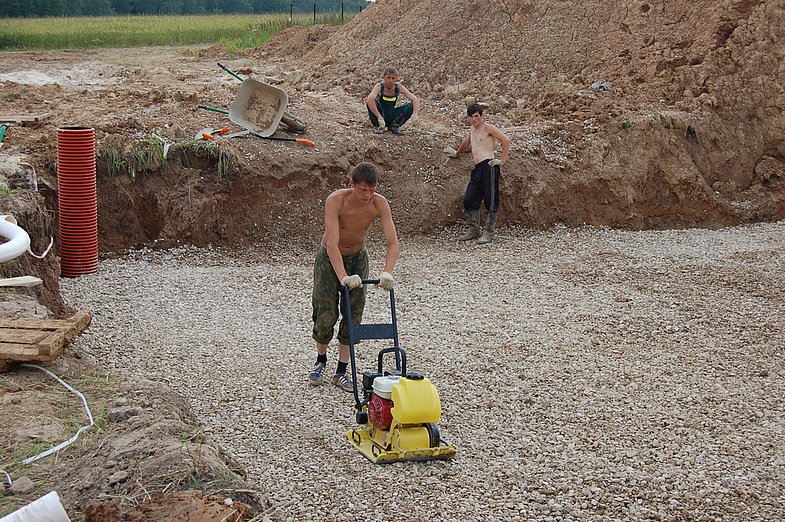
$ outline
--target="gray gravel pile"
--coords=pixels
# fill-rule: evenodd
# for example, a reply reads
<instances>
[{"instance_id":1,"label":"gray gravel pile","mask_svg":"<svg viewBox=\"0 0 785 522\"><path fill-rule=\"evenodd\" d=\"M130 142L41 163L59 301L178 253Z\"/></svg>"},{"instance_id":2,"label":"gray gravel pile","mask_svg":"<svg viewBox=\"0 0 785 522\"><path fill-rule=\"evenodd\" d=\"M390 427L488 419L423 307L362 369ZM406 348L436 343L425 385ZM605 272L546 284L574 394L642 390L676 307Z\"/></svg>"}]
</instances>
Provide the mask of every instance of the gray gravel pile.
<instances>
[{"instance_id":1,"label":"gray gravel pile","mask_svg":"<svg viewBox=\"0 0 785 522\"><path fill-rule=\"evenodd\" d=\"M456 242L461 230L448 228L441 236L402 239L402 255L395 272L400 343L407 349L410 370L422 371L437 387L442 401L441 436L458 449L454 460L374 466L351 448L345 432L356 427L350 395L331 385L309 386L306 376L316 357L311 331L311 267L314 248L293 246L244 251L185 248L165 251L137 250L101 262L99 273L61 281L63 296L70 305L93 310L93 324L74 344L103 365L166 383L188 399L209 433L279 505L276 515L288 520L785 520L785 222L727 229L629 232L598 229L501 230L491 246ZM366 322L386 321L389 301L382 289L369 292ZM372 369L381 344L367 340L357 347L360 370ZM372 276L381 270L385 246L370 243ZM335 369L337 346L330 345L328 371Z\"/></svg>"}]
</instances>

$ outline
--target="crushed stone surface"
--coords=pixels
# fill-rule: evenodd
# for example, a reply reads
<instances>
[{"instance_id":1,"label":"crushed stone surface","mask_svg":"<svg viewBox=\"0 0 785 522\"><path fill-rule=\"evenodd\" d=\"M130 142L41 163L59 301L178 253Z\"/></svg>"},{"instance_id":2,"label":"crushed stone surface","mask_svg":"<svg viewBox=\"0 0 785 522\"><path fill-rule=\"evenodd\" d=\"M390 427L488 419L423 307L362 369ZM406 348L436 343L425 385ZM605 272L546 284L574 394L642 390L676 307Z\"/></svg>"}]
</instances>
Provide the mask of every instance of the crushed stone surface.
<instances>
[{"instance_id":1,"label":"crushed stone surface","mask_svg":"<svg viewBox=\"0 0 785 522\"><path fill-rule=\"evenodd\" d=\"M249 479L268 491L282 520L552 520L778 520L785 515L785 222L713 230L699 229L631 232L586 227L538 232L511 228L500 230L491 245L457 242L458 227L425 237L402 238L402 254L394 274L400 343L407 351L409 369L423 372L435 385L442 400L441 436L458 451L451 461L373 465L347 442L346 431L356 428L351 395L329 384L314 388L306 380L316 354L310 334L313 249L285 246L243 251L214 248L142 249L101 261L99 272L61 281L61 291L69 305L93 310L93 325L73 343L75 348L110 368L166 383L188 400L210 436L246 469ZM381 289L370 290L365 322L388 322L389 302ZM381 342L365 341L358 346L358 369L373 370ZM382 270L384 244L369 243L372 277ZM327 372L335 370L337 347L332 341Z\"/></svg>"}]
</instances>

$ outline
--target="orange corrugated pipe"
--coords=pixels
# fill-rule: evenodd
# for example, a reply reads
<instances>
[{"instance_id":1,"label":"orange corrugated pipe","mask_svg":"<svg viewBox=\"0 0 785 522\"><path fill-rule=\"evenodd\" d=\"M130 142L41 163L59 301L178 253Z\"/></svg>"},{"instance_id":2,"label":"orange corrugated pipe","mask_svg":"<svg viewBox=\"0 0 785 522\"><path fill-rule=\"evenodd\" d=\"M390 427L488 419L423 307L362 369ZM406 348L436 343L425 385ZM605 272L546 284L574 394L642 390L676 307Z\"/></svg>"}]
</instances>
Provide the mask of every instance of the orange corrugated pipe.
<instances>
[{"instance_id":1,"label":"orange corrugated pipe","mask_svg":"<svg viewBox=\"0 0 785 522\"><path fill-rule=\"evenodd\" d=\"M58 208L60 229L60 243L61 277L73 277L98 271L98 241L95 143L94 129L87 127L66 127L57 129Z\"/></svg>"}]
</instances>

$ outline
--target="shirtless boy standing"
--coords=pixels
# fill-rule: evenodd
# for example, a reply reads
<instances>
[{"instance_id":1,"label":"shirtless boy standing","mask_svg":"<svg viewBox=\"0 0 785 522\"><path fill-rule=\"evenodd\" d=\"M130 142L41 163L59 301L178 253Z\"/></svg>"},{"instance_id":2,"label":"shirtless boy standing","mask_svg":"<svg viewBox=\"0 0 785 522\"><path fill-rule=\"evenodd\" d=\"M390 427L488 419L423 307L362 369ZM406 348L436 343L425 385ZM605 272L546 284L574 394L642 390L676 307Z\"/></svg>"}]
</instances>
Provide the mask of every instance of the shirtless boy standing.
<instances>
[{"instance_id":1,"label":"shirtless boy standing","mask_svg":"<svg viewBox=\"0 0 785 522\"><path fill-rule=\"evenodd\" d=\"M467 109L471 129L469 134L461 143L456 151L449 150L450 157L454 157L471 148L475 164L470 176L470 180L465 193L464 202L469 228L469 232L460 238L463 242L479 237L478 244L484 244L492 241L499 207L499 189L500 167L507 159L510 147L510 139L494 126L483 121L483 108L478 104L472 104ZM481 237L479 227L480 209L484 201L487 212L487 220ZM495 159L496 139L502 144L501 159Z\"/></svg>"},{"instance_id":2,"label":"shirtless boy standing","mask_svg":"<svg viewBox=\"0 0 785 522\"><path fill-rule=\"evenodd\" d=\"M339 305L342 318L338 329L339 354L336 372L331 382L346 391L353 392L353 380L346 375L350 354L347 319L343 317L345 308L343 287L349 287L352 322L361 323L365 300L365 288L361 280L367 278L369 265L367 251L365 247L367 233L373 222L379 219L387 245L386 259L383 271L378 278L380 287L388 291L393 288L394 281L392 273L399 254L399 244L389 205L384 197L375 193L379 172L376 166L370 163L361 163L352 171L351 188L337 190L329 195L325 203L325 231L316 255L314 266L313 313L313 337L316 342L318 355L317 361L309 375L309 382L313 385L319 385L324 381L327 359L327 351L339 313Z\"/></svg>"}]
</instances>

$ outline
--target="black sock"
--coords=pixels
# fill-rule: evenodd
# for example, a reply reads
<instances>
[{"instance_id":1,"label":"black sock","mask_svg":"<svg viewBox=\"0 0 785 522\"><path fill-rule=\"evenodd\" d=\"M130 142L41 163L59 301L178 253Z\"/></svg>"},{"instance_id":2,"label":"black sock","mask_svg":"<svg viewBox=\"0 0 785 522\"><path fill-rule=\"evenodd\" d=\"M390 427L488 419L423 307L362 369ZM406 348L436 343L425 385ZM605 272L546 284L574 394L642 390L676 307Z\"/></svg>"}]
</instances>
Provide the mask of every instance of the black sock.
<instances>
[{"instance_id":1,"label":"black sock","mask_svg":"<svg viewBox=\"0 0 785 522\"><path fill-rule=\"evenodd\" d=\"M317 359L317 363L325 364L326 366L327 360L327 355L326 353L324 354L318 355Z\"/></svg>"},{"instance_id":2,"label":"black sock","mask_svg":"<svg viewBox=\"0 0 785 522\"><path fill-rule=\"evenodd\" d=\"M336 373L337 374L345 374L348 364L348 362L341 362L339 361L337 366Z\"/></svg>"}]
</instances>

